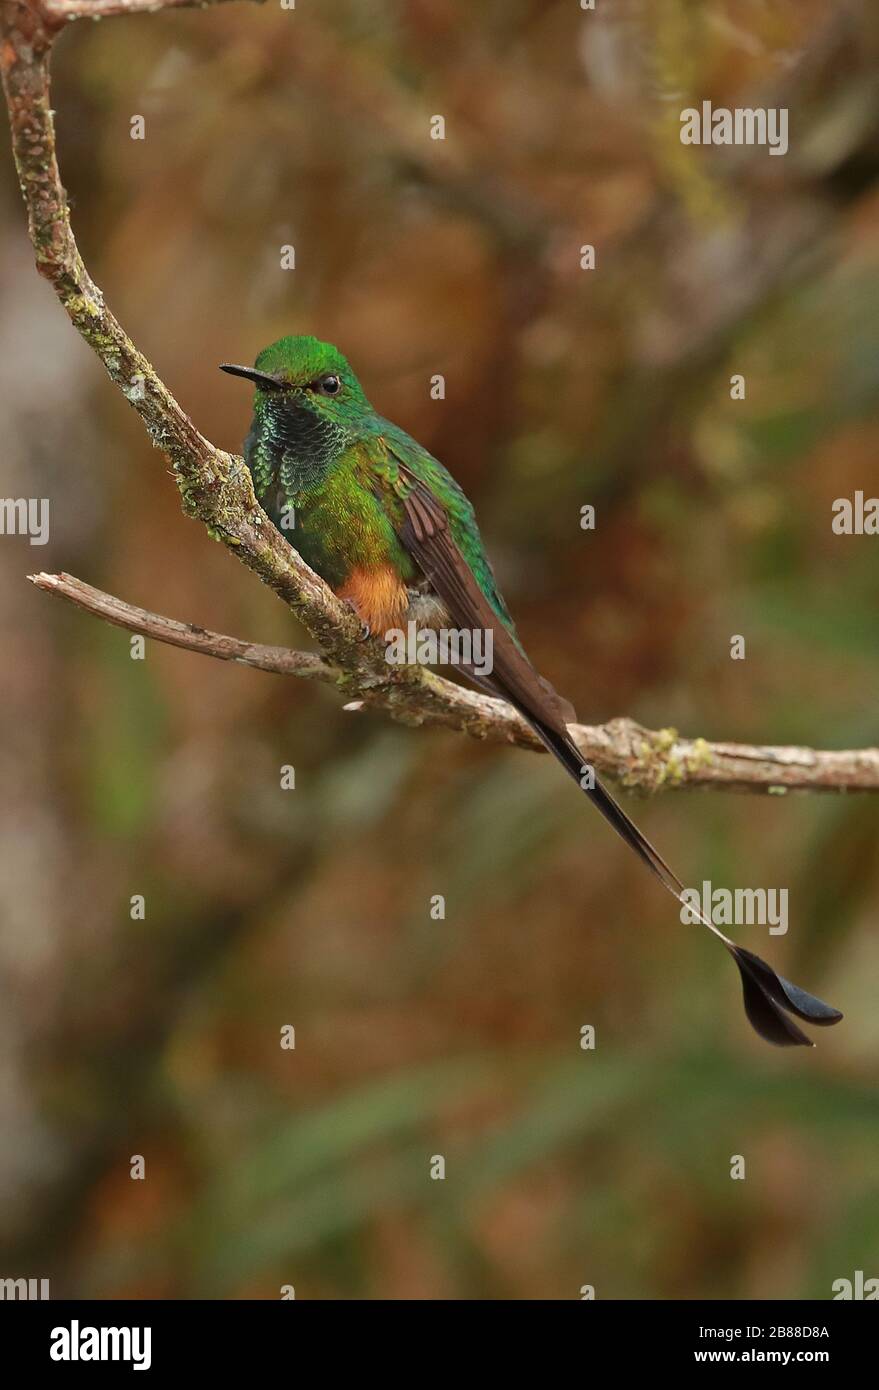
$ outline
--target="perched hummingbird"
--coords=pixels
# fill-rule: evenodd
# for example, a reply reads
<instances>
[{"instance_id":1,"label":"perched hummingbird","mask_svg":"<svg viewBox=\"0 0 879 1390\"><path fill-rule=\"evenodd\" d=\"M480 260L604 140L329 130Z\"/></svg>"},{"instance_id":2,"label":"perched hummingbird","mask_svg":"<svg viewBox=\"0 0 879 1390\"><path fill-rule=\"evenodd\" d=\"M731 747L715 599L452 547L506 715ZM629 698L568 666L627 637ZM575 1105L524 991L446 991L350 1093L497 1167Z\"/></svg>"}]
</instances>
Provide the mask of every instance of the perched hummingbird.
<instances>
[{"instance_id":1,"label":"perched hummingbird","mask_svg":"<svg viewBox=\"0 0 879 1390\"><path fill-rule=\"evenodd\" d=\"M461 663L462 672L485 690L508 701L665 888L722 941L740 968L746 1015L759 1036L776 1045L813 1045L791 1016L819 1026L837 1023L842 1013L786 980L755 954L735 944L683 897L683 884L584 762L566 727L575 714L528 661L493 574L469 500L444 466L410 436L375 412L347 360L336 348L306 335L282 338L259 353L253 368L224 363L222 369L256 384L254 416L243 450L258 498L275 525L293 507L295 544L305 561L354 609L369 632L381 636L414 620L419 627L483 633L492 642L493 666L489 675Z\"/></svg>"}]
</instances>

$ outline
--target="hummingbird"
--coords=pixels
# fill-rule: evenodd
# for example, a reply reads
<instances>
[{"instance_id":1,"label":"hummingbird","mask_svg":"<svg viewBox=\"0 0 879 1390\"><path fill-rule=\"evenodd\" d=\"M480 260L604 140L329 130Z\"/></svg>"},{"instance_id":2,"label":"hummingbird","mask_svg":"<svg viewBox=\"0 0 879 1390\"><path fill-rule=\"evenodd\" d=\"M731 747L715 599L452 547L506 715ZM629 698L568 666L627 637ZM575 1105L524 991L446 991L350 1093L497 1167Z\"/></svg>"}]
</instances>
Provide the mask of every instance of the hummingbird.
<instances>
[{"instance_id":1,"label":"hummingbird","mask_svg":"<svg viewBox=\"0 0 879 1390\"><path fill-rule=\"evenodd\" d=\"M466 662L459 649L457 667L466 679L512 705L611 826L674 898L722 942L739 967L746 1018L763 1039L778 1046L814 1045L794 1020L825 1026L838 1022L843 1014L781 976L756 954L736 944L684 896L684 885L584 761L566 726L575 720L573 708L530 663L496 581L470 502L444 465L401 428L377 414L347 360L337 348L310 336L287 336L260 351L253 367L222 363L221 370L252 382L256 389L252 425L244 443L244 455L259 502L276 527L292 514L294 543L301 556L356 613L368 634L383 636L413 621L421 629L466 631L482 634L492 653L491 670Z\"/></svg>"}]
</instances>

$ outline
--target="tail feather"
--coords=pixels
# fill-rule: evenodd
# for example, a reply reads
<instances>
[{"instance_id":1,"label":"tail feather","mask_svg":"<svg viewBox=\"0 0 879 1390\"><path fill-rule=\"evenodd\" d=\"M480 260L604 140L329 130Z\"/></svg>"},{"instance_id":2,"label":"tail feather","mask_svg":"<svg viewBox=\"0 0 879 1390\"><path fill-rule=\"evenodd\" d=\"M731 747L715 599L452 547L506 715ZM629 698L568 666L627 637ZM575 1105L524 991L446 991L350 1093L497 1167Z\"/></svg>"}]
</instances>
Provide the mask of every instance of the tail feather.
<instances>
[{"instance_id":1,"label":"tail feather","mask_svg":"<svg viewBox=\"0 0 879 1390\"><path fill-rule=\"evenodd\" d=\"M838 1022L843 1016L839 1011L780 976L760 957L733 942L691 902L684 897L684 885L658 852L584 762L581 753L569 736L542 722L520 707L520 712L546 747L574 779L606 820L643 861L671 895L723 943L735 961L741 976L745 1011L751 1025L763 1039L778 1046L813 1045L811 1041L793 1021L790 1014L816 1025L825 1026Z\"/></svg>"}]
</instances>

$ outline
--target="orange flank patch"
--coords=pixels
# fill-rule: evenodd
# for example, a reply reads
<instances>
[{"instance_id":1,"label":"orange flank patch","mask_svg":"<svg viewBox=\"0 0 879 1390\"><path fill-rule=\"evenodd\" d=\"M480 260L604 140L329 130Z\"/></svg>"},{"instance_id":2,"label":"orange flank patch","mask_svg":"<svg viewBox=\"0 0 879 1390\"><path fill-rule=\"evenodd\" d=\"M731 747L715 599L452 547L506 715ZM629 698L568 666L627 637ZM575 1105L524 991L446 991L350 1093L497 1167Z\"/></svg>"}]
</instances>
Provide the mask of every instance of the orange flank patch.
<instances>
[{"instance_id":1,"label":"orange flank patch","mask_svg":"<svg viewBox=\"0 0 879 1390\"><path fill-rule=\"evenodd\" d=\"M399 626L407 610L409 602L407 586L389 564L372 569L357 568L352 570L345 583L337 592L340 598L348 600L353 604L359 616L373 634L384 635L387 630Z\"/></svg>"}]
</instances>

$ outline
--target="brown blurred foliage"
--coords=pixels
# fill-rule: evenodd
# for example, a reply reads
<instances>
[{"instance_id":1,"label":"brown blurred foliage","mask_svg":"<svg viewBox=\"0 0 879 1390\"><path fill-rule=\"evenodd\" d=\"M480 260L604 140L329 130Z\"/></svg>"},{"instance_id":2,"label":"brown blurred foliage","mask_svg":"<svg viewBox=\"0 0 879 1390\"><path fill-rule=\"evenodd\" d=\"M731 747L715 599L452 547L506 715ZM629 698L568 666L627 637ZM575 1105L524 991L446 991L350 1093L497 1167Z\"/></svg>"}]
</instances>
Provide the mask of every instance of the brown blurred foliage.
<instances>
[{"instance_id":1,"label":"brown blurred foliage","mask_svg":"<svg viewBox=\"0 0 879 1390\"><path fill-rule=\"evenodd\" d=\"M162 462L34 272L8 152L0 184L3 495L51 498L52 539L43 551L3 537L0 903L0 1275L50 1277L54 1296L271 1297L290 1282L300 1297L575 1297L587 1282L603 1297L822 1297L855 1267L879 1274L876 1138L877 805L871 799L665 797L635 810L687 883L790 888L791 932L771 940L756 926L741 938L845 1010L847 1020L808 1055L774 1054L745 1030L733 968L697 933L683 930L662 895L544 759L344 713L331 693L158 647L132 662L127 637L28 589L27 571L64 568L137 604L260 641L303 643L284 608L184 515ZM445 460L474 499L508 599L533 659L589 720L621 713L704 736L851 746L877 742L876 539L832 534L832 500L877 486L879 347L879 14L865 3L633 0L583 13L574 0L347 0L302 4L232 7L75 26L54 56L60 159L83 255L116 312L209 438L237 449L248 425L248 394L216 371L287 332L313 332L345 350L375 404ZM789 107L791 151L682 147L678 112L701 102ZM730 1182L731 1155L746 1156L747 1181ZM731 373L746 376L746 400L730 400ZM429 1180L432 1154L447 1158L445 1182ZM597 1027L597 1050L580 1051L582 1025ZM747 637L746 661L728 658L734 633ZM146 1157L146 1181L129 1180L132 1154ZM579 529L583 504L597 507L596 531ZM428 138L432 114L446 118L446 141ZM430 400L432 374L446 376L446 400ZM296 792L279 789L286 763L296 765ZM296 1026L296 1050L279 1048L282 1025ZM145 116L146 140L129 138L131 115ZM296 270L279 268L283 244L296 246ZM430 919L431 895L445 895L445 921ZM585 243L596 245L596 270L579 269ZM146 920L130 919L133 894L146 896Z\"/></svg>"}]
</instances>

